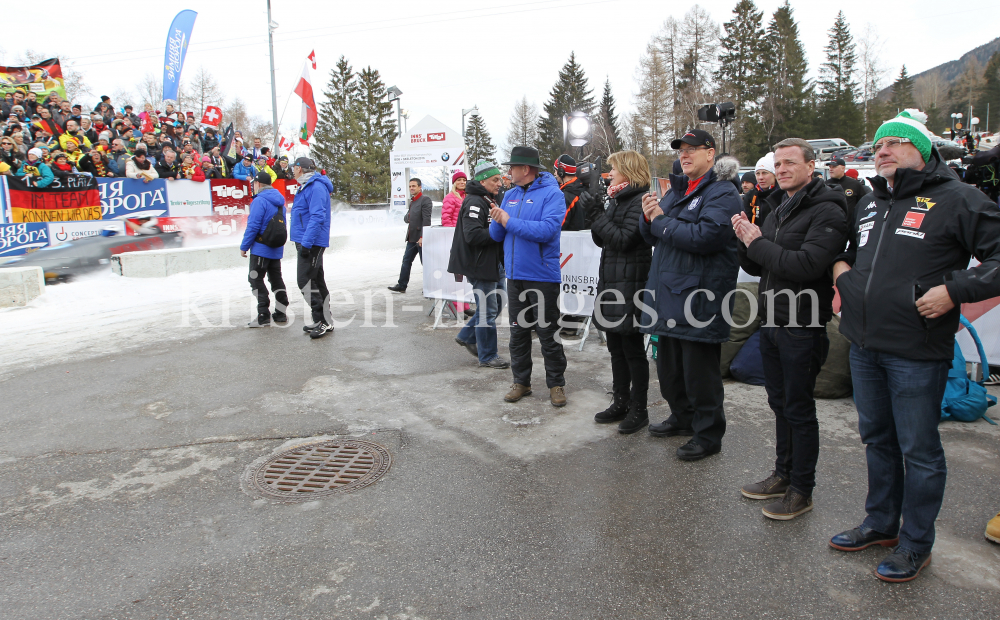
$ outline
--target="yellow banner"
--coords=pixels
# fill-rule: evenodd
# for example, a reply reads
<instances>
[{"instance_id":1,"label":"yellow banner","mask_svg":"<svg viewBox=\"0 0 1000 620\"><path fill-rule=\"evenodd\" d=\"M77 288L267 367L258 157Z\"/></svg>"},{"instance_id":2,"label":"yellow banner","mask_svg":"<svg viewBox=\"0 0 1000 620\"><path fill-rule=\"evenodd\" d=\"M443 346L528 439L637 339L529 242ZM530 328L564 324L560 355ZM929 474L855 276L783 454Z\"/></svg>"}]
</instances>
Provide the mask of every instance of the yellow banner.
<instances>
[{"instance_id":1,"label":"yellow banner","mask_svg":"<svg viewBox=\"0 0 1000 620\"><path fill-rule=\"evenodd\" d=\"M96 206L70 209L33 209L11 208L12 223L60 222L102 220L102 209L100 205Z\"/></svg>"}]
</instances>

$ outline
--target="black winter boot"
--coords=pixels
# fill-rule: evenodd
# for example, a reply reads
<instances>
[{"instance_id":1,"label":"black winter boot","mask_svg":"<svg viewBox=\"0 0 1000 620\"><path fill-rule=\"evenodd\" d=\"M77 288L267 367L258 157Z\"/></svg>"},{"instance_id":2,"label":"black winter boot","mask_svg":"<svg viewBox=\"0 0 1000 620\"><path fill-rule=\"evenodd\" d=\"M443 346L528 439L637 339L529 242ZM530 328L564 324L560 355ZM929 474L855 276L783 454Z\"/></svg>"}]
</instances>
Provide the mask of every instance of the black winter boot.
<instances>
[{"instance_id":1,"label":"black winter boot","mask_svg":"<svg viewBox=\"0 0 1000 620\"><path fill-rule=\"evenodd\" d=\"M610 406L605 410L595 415L595 423L608 423L617 422L623 420L628 413L629 401L628 395L621 395L616 393Z\"/></svg>"},{"instance_id":2,"label":"black winter boot","mask_svg":"<svg viewBox=\"0 0 1000 620\"><path fill-rule=\"evenodd\" d=\"M639 405L635 403L631 403L626 417L620 424L618 428L621 434L629 434L637 432L646 426L649 421L647 408L643 405Z\"/></svg>"}]
</instances>

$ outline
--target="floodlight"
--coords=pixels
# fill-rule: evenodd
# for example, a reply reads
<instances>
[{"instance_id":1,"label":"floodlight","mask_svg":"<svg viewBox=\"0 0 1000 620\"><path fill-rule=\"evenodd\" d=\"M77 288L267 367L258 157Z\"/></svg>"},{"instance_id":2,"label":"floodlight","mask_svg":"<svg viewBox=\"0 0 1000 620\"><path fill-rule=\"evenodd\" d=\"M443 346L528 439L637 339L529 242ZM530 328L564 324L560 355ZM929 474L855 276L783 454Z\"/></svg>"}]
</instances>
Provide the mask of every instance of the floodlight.
<instances>
[{"instance_id":1,"label":"floodlight","mask_svg":"<svg viewBox=\"0 0 1000 620\"><path fill-rule=\"evenodd\" d=\"M569 114L564 117L564 141L570 145L579 147L587 144L591 140L593 132L593 127L591 119L586 113L577 111Z\"/></svg>"}]
</instances>

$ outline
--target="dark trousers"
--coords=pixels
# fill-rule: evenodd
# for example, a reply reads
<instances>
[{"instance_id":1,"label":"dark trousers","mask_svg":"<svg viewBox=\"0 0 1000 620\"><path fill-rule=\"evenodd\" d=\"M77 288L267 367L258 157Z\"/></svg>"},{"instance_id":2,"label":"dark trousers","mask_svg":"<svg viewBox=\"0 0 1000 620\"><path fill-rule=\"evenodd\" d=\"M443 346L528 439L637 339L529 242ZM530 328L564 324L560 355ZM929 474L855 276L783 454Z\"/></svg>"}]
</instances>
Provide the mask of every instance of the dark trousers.
<instances>
[{"instance_id":1,"label":"dark trousers","mask_svg":"<svg viewBox=\"0 0 1000 620\"><path fill-rule=\"evenodd\" d=\"M531 357L532 343L531 332L533 328L538 335L546 372L546 384L548 388L565 385L564 374L567 364L562 344L554 339L559 328L558 321L559 316L558 301L560 283L538 282L508 279L508 308L510 324L510 334L509 349L514 383L526 386L531 386L532 361Z\"/></svg>"},{"instance_id":2,"label":"dark trousers","mask_svg":"<svg viewBox=\"0 0 1000 620\"><path fill-rule=\"evenodd\" d=\"M628 334L620 334L606 331L607 348L611 356L611 365L613 377L613 388L615 395L625 397L640 408L645 408L647 404L647 396L649 381L649 365L644 344L644 337L642 333Z\"/></svg>"},{"instance_id":3,"label":"dark trousers","mask_svg":"<svg viewBox=\"0 0 1000 620\"><path fill-rule=\"evenodd\" d=\"M298 260L297 265L297 283L305 300L311 309L313 323L323 322L330 323L331 319L328 305L329 301L329 291L326 284L323 263L323 257L326 248L315 246L304 252L300 244L296 243Z\"/></svg>"},{"instance_id":4,"label":"dark trousers","mask_svg":"<svg viewBox=\"0 0 1000 620\"><path fill-rule=\"evenodd\" d=\"M819 450L819 432L814 395L815 382L829 351L829 343L825 327L760 327L760 347L768 402L776 418L776 452L775 471L781 476L790 480L793 489L806 496L811 496L815 485L815 473Z\"/></svg>"},{"instance_id":5,"label":"dark trousers","mask_svg":"<svg viewBox=\"0 0 1000 620\"><path fill-rule=\"evenodd\" d=\"M859 433L866 448L868 487L864 525L884 534L899 536L901 546L922 553L931 551L935 537L934 524L942 503L947 475L946 460L938 429L941 415L941 405L951 363L947 361L912 360L894 355L867 350L852 344L850 358L855 402L859 417Z\"/></svg>"},{"instance_id":6,"label":"dark trousers","mask_svg":"<svg viewBox=\"0 0 1000 620\"><path fill-rule=\"evenodd\" d=\"M249 273L249 281L251 289L257 299L258 318L270 318L270 301L267 288L264 283L265 273L275 296L275 314L279 316L286 314L289 301L282 276L280 259L270 259L250 254Z\"/></svg>"},{"instance_id":7,"label":"dark trousers","mask_svg":"<svg viewBox=\"0 0 1000 620\"><path fill-rule=\"evenodd\" d=\"M414 259L419 256L422 265L422 248L417 242L407 242L404 254L399 278L398 282L398 286L405 289L408 285L410 278L410 273Z\"/></svg>"},{"instance_id":8,"label":"dark trousers","mask_svg":"<svg viewBox=\"0 0 1000 620\"><path fill-rule=\"evenodd\" d=\"M721 440L726 430L726 421L723 408L724 396L720 366L721 344L691 341L660 335L658 339L657 370L661 394L667 401L671 411L668 423L678 428L694 430L694 440L707 450L713 450L721 447Z\"/></svg>"}]
</instances>

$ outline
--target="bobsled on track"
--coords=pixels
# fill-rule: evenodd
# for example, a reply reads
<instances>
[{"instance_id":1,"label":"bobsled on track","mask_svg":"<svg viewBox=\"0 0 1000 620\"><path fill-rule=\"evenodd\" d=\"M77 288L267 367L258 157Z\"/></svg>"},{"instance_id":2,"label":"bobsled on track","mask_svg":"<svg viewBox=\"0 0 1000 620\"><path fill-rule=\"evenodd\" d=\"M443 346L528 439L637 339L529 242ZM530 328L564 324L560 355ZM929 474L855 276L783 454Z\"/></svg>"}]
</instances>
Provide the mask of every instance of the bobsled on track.
<instances>
[{"instance_id":1,"label":"bobsled on track","mask_svg":"<svg viewBox=\"0 0 1000 620\"><path fill-rule=\"evenodd\" d=\"M54 246L42 248L37 251L18 257L4 263L2 267L20 267L37 266L42 268L47 283L70 280L74 276L100 269L110 269L111 255L137 251L177 248L182 245L182 232L159 232L151 235L133 236L118 234L111 236L98 235L86 237Z\"/></svg>"}]
</instances>

